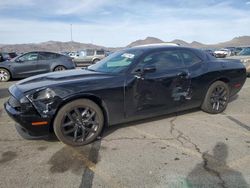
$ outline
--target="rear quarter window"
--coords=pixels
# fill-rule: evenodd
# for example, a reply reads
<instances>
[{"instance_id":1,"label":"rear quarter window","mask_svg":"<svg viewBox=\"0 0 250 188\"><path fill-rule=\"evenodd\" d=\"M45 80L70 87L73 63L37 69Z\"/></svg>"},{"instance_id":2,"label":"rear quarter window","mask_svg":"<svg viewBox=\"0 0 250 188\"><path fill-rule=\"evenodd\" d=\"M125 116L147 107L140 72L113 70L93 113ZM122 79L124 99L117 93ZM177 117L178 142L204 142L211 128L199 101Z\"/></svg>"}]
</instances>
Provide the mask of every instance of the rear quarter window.
<instances>
[{"instance_id":1,"label":"rear quarter window","mask_svg":"<svg viewBox=\"0 0 250 188\"><path fill-rule=\"evenodd\" d=\"M96 55L104 55L105 54L104 50L97 50L96 53Z\"/></svg>"},{"instance_id":2,"label":"rear quarter window","mask_svg":"<svg viewBox=\"0 0 250 188\"><path fill-rule=\"evenodd\" d=\"M202 62L202 60L199 56L198 58L198 55L191 51L186 50L182 50L181 52L180 50L180 53L182 57L184 62L187 67L192 66L196 64L198 64Z\"/></svg>"},{"instance_id":3,"label":"rear quarter window","mask_svg":"<svg viewBox=\"0 0 250 188\"><path fill-rule=\"evenodd\" d=\"M41 52L40 54L39 52L39 59L42 60L49 60L58 58L62 55L54 53Z\"/></svg>"}]
</instances>

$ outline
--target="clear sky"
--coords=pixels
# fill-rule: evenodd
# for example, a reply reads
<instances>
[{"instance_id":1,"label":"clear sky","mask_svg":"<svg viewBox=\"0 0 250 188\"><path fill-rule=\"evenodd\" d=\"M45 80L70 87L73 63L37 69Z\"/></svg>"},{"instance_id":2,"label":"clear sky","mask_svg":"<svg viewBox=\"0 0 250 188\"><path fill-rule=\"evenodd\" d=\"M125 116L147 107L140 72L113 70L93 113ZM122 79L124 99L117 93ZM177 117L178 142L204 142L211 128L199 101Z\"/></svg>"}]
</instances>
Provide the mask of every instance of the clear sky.
<instances>
[{"instance_id":1,"label":"clear sky","mask_svg":"<svg viewBox=\"0 0 250 188\"><path fill-rule=\"evenodd\" d=\"M52 40L61 41L70 41L70 24L73 24L73 40L78 42L91 43L107 46L124 46L135 40L144 38L148 36L157 37L165 41L170 41L176 39L181 39L189 42L196 41L207 43L216 43L232 39L234 37L244 35L250 35L250 0L51 0L50 0L0 0L0 44L26 43L41 42Z\"/></svg>"}]
</instances>

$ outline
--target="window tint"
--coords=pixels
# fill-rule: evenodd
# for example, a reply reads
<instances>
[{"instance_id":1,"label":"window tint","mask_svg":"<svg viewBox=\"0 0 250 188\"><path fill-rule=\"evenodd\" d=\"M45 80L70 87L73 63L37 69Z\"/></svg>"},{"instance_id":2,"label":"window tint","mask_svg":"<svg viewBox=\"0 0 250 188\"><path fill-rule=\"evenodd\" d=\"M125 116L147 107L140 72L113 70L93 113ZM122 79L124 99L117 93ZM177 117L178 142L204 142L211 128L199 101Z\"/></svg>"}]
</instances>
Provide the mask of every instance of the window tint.
<instances>
[{"instance_id":1,"label":"window tint","mask_svg":"<svg viewBox=\"0 0 250 188\"><path fill-rule=\"evenodd\" d=\"M96 51L93 50L87 50L86 53L87 56L94 56L94 52Z\"/></svg>"},{"instance_id":2,"label":"window tint","mask_svg":"<svg viewBox=\"0 0 250 188\"><path fill-rule=\"evenodd\" d=\"M192 52L188 51L182 51L180 52L183 58L184 62L186 66L191 66L193 65L201 62L201 59L196 55Z\"/></svg>"},{"instance_id":3,"label":"window tint","mask_svg":"<svg viewBox=\"0 0 250 188\"><path fill-rule=\"evenodd\" d=\"M40 52L39 55L39 59L42 60L46 60L55 59L59 57L61 55L58 54L46 52Z\"/></svg>"},{"instance_id":4,"label":"window tint","mask_svg":"<svg viewBox=\"0 0 250 188\"><path fill-rule=\"evenodd\" d=\"M165 51L157 52L153 53L145 57L143 61L142 60L142 64L155 65L155 66L158 71L161 70L171 69L180 68L184 67L184 65L180 56L178 52L177 51L167 50L169 51Z\"/></svg>"},{"instance_id":5,"label":"window tint","mask_svg":"<svg viewBox=\"0 0 250 188\"><path fill-rule=\"evenodd\" d=\"M97 50L96 53L96 55L104 55L104 50Z\"/></svg>"},{"instance_id":6,"label":"window tint","mask_svg":"<svg viewBox=\"0 0 250 188\"><path fill-rule=\"evenodd\" d=\"M38 53L34 52L30 53L25 54L18 59L21 61L33 61L37 60L38 56Z\"/></svg>"}]
</instances>

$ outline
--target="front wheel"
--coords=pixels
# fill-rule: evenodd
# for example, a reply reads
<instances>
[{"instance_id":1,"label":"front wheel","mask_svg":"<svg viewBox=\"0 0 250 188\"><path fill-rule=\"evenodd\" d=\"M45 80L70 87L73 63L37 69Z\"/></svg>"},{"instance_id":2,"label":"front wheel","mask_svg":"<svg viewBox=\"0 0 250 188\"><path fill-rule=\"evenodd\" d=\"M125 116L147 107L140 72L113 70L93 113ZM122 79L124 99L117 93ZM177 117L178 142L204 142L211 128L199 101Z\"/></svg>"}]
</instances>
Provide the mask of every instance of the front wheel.
<instances>
[{"instance_id":1,"label":"front wheel","mask_svg":"<svg viewBox=\"0 0 250 188\"><path fill-rule=\"evenodd\" d=\"M226 109L229 99L229 94L230 92L228 86L225 82L220 81L216 81L210 86L208 90L202 105L201 108L204 111L213 114L221 113L222 112Z\"/></svg>"},{"instance_id":2,"label":"front wheel","mask_svg":"<svg viewBox=\"0 0 250 188\"><path fill-rule=\"evenodd\" d=\"M11 76L10 75L9 71L5 69L1 68L0 69L0 82L5 82L9 81Z\"/></svg>"},{"instance_id":3,"label":"front wheel","mask_svg":"<svg viewBox=\"0 0 250 188\"><path fill-rule=\"evenodd\" d=\"M68 145L75 146L81 146L89 143L95 140L101 132L104 124L104 120L103 113L99 106L91 100L85 99L80 99L68 103L60 109L54 121L54 131L59 140Z\"/></svg>"}]
</instances>

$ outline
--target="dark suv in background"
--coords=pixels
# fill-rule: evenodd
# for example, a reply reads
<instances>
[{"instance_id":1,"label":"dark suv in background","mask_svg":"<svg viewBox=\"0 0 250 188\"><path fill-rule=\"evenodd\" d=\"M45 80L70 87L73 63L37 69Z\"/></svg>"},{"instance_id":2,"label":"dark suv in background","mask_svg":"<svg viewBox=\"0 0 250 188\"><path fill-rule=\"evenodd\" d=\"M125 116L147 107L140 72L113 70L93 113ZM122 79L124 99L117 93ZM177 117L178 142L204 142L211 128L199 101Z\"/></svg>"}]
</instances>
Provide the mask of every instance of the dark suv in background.
<instances>
[{"instance_id":1,"label":"dark suv in background","mask_svg":"<svg viewBox=\"0 0 250 188\"><path fill-rule=\"evenodd\" d=\"M7 81L11 79L12 78L23 78L39 74L51 72L56 71L60 71L68 69L74 69L75 65L71 58L67 56L61 54L49 52L28 52L10 60L0 63L0 82Z\"/></svg>"},{"instance_id":2,"label":"dark suv in background","mask_svg":"<svg viewBox=\"0 0 250 188\"><path fill-rule=\"evenodd\" d=\"M8 60L9 60L16 57L18 55L14 52L9 53L1 52L0 55L0 62L2 62Z\"/></svg>"}]
</instances>

